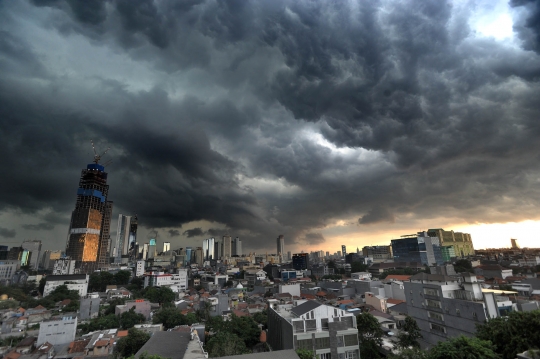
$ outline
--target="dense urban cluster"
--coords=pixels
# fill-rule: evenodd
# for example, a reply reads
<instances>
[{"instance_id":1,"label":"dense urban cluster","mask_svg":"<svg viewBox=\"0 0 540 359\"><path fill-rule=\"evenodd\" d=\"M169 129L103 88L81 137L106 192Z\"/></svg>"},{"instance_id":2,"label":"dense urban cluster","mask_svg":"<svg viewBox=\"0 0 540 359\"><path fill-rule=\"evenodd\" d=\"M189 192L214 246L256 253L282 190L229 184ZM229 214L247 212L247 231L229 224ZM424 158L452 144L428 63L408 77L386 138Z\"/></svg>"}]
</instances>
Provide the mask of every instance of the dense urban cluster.
<instances>
[{"instance_id":1,"label":"dense urban cluster","mask_svg":"<svg viewBox=\"0 0 540 359\"><path fill-rule=\"evenodd\" d=\"M276 253L244 253L241 240L226 233L220 238L205 238L199 247L172 248L171 243L152 238L141 244L137 238L138 217L119 214L116 240L109 239L112 204L107 198L107 174L97 160L82 172L65 250L43 250L40 240L25 241L12 248L0 245L0 304L1 326L0 355L7 359L130 358L179 358L192 359L246 355L266 359L276 350L282 358L320 359L397 358L532 358L540 342L540 249L521 248L514 238L509 249L475 250L470 234L434 228L390 240L390 245L365 246L350 253L345 246L334 253L320 251L294 253L286 250L285 235L276 237Z\"/></svg>"}]
</instances>

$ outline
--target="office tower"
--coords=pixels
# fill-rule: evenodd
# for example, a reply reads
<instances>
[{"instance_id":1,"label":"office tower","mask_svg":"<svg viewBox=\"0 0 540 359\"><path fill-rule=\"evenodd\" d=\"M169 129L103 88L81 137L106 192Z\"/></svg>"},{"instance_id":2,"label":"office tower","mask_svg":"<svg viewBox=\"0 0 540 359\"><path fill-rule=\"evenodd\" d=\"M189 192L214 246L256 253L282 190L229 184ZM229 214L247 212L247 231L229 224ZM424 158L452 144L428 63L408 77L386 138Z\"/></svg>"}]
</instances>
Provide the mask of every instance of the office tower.
<instances>
[{"instance_id":1,"label":"office tower","mask_svg":"<svg viewBox=\"0 0 540 359\"><path fill-rule=\"evenodd\" d=\"M392 248L391 246L380 245L378 246L364 246L362 250L362 252L363 256L368 257L372 257L374 261L380 262L385 260L392 259L393 259L393 255Z\"/></svg>"},{"instance_id":2,"label":"office tower","mask_svg":"<svg viewBox=\"0 0 540 359\"><path fill-rule=\"evenodd\" d=\"M453 230L447 231L441 228L435 229L428 229L427 234L431 237L438 237L440 241L440 246L454 246L454 250L456 255L461 257L474 255L475 254L473 245L471 235L467 233L455 232Z\"/></svg>"},{"instance_id":3,"label":"office tower","mask_svg":"<svg viewBox=\"0 0 540 359\"><path fill-rule=\"evenodd\" d=\"M520 247L518 243L518 240L516 239L511 239L511 248L514 249L520 249Z\"/></svg>"},{"instance_id":4,"label":"office tower","mask_svg":"<svg viewBox=\"0 0 540 359\"><path fill-rule=\"evenodd\" d=\"M218 239L215 239L214 254L216 259L221 259L223 255L223 242Z\"/></svg>"},{"instance_id":5,"label":"office tower","mask_svg":"<svg viewBox=\"0 0 540 359\"><path fill-rule=\"evenodd\" d=\"M345 257L346 257L347 254L346 247L345 245L340 246L342 247L342 256Z\"/></svg>"},{"instance_id":6,"label":"office tower","mask_svg":"<svg viewBox=\"0 0 540 359\"><path fill-rule=\"evenodd\" d=\"M112 202L107 200L109 187L107 183L107 174L104 170L104 166L99 164L100 156L96 155L92 164L88 164L86 168L82 170L77 193L76 205L71 217L66 250L66 255L76 261L76 267L83 273L91 272L99 267L107 264L109 255L108 253L110 241L110 221L112 213Z\"/></svg>"},{"instance_id":7,"label":"office tower","mask_svg":"<svg viewBox=\"0 0 540 359\"><path fill-rule=\"evenodd\" d=\"M142 260L146 260L148 259L149 243L144 243L143 246L142 256Z\"/></svg>"},{"instance_id":8,"label":"office tower","mask_svg":"<svg viewBox=\"0 0 540 359\"><path fill-rule=\"evenodd\" d=\"M13 247L9 249L7 256L7 260L15 260L20 261L21 259L22 254L24 250L22 247Z\"/></svg>"},{"instance_id":9,"label":"office tower","mask_svg":"<svg viewBox=\"0 0 540 359\"><path fill-rule=\"evenodd\" d=\"M233 240L232 245L232 253L233 255L242 256L242 243L238 236Z\"/></svg>"},{"instance_id":10,"label":"office tower","mask_svg":"<svg viewBox=\"0 0 540 359\"><path fill-rule=\"evenodd\" d=\"M307 253L296 253L298 254L293 254L292 259L293 264L293 268L297 270L303 270L308 269L309 263L309 254Z\"/></svg>"},{"instance_id":11,"label":"office tower","mask_svg":"<svg viewBox=\"0 0 540 359\"><path fill-rule=\"evenodd\" d=\"M163 245L163 253L170 251L171 246L170 242L164 242Z\"/></svg>"},{"instance_id":12,"label":"office tower","mask_svg":"<svg viewBox=\"0 0 540 359\"><path fill-rule=\"evenodd\" d=\"M156 239L153 238L149 240L148 251L147 259L152 259L155 257L156 253Z\"/></svg>"},{"instance_id":13,"label":"office tower","mask_svg":"<svg viewBox=\"0 0 540 359\"><path fill-rule=\"evenodd\" d=\"M231 236L229 235L225 235L227 236L223 236L223 257L226 258L230 258L232 255L232 249Z\"/></svg>"},{"instance_id":14,"label":"office tower","mask_svg":"<svg viewBox=\"0 0 540 359\"><path fill-rule=\"evenodd\" d=\"M62 252L58 250L54 251L49 250L45 250L43 256L42 255L41 267L45 270L52 270L54 265L55 261L61 258L62 254Z\"/></svg>"},{"instance_id":15,"label":"office tower","mask_svg":"<svg viewBox=\"0 0 540 359\"><path fill-rule=\"evenodd\" d=\"M186 247L186 265L187 265L191 264L193 255L193 248L191 247Z\"/></svg>"},{"instance_id":16,"label":"office tower","mask_svg":"<svg viewBox=\"0 0 540 359\"><path fill-rule=\"evenodd\" d=\"M427 232L418 232L417 236L411 235L401 236L403 238L391 240L391 244L395 262L415 262L430 266L433 265L443 265L443 259L439 238L435 237L430 237Z\"/></svg>"},{"instance_id":17,"label":"office tower","mask_svg":"<svg viewBox=\"0 0 540 359\"><path fill-rule=\"evenodd\" d=\"M207 261L216 259L215 256L215 239L213 238L203 239L203 248L202 246L204 260Z\"/></svg>"},{"instance_id":18,"label":"office tower","mask_svg":"<svg viewBox=\"0 0 540 359\"><path fill-rule=\"evenodd\" d=\"M204 261L203 254L203 250L201 247L197 247L194 252L195 256L195 262L198 266L202 266Z\"/></svg>"},{"instance_id":19,"label":"office tower","mask_svg":"<svg viewBox=\"0 0 540 359\"><path fill-rule=\"evenodd\" d=\"M330 256L329 251L326 251L326 258L327 260Z\"/></svg>"},{"instance_id":20,"label":"office tower","mask_svg":"<svg viewBox=\"0 0 540 359\"><path fill-rule=\"evenodd\" d=\"M42 242L39 240L27 240L22 243L21 247L26 250L30 252L29 260L28 261L28 265L32 268L37 270L38 268L41 251L42 246Z\"/></svg>"},{"instance_id":21,"label":"office tower","mask_svg":"<svg viewBox=\"0 0 540 359\"><path fill-rule=\"evenodd\" d=\"M291 261L292 260L292 256L291 251L288 251L287 254L287 260Z\"/></svg>"},{"instance_id":22,"label":"office tower","mask_svg":"<svg viewBox=\"0 0 540 359\"><path fill-rule=\"evenodd\" d=\"M285 253L284 242L284 235L279 235L276 241L277 243L277 253L278 255L282 255Z\"/></svg>"},{"instance_id":23,"label":"office tower","mask_svg":"<svg viewBox=\"0 0 540 359\"><path fill-rule=\"evenodd\" d=\"M129 242L129 232L131 216L126 216L122 214L119 214L117 226L117 233L115 249L114 258L114 263L120 264L122 255L126 255L128 250Z\"/></svg>"}]
</instances>

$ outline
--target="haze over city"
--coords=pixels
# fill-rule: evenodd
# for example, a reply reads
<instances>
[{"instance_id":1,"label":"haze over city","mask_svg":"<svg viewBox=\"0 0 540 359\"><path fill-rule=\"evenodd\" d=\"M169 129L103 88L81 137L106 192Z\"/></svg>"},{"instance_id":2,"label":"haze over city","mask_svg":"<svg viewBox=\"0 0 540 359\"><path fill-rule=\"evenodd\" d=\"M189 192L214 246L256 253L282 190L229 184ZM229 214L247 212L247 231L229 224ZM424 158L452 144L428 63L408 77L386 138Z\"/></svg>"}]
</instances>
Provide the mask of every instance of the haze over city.
<instances>
[{"instance_id":1,"label":"haze over city","mask_svg":"<svg viewBox=\"0 0 540 359\"><path fill-rule=\"evenodd\" d=\"M510 247L510 238L518 238L522 247L538 247L540 192L539 150L540 4L532 1L239 1L235 2L191 1L114 1L78 2L33 0L0 2L0 160L4 169L0 194L0 243L14 245L25 239L42 239L44 248L64 249L81 171L93 158L91 139L101 153L110 146L106 156L110 199L114 203L111 235L114 239L118 213L139 215L139 238L171 242L173 247L200 244L202 239L229 233L242 239L244 251L275 251L275 237L285 234L287 250L339 251L342 244L350 248L389 243L391 239L435 227L471 234L475 248Z\"/></svg>"}]
</instances>

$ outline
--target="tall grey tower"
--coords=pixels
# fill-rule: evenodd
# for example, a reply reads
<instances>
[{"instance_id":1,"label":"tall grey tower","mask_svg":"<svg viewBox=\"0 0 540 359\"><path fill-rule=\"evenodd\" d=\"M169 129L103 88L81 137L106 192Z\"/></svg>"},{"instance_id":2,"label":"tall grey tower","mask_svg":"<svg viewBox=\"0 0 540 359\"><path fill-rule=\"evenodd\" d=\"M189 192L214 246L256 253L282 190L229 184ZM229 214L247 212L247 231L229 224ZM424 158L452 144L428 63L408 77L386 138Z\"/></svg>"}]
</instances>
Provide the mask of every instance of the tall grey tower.
<instances>
[{"instance_id":1,"label":"tall grey tower","mask_svg":"<svg viewBox=\"0 0 540 359\"><path fill-rule=\"evenodd\" d=\"M232 254L235 255L242 256L242 243L238 236L233 240L232 245Z\"/></svg>"},{"instance_id":2,"label":"tall grey tower","mask_svg":"<svg viewBox=\"0 0 540 359\"><path fill-rule=\"evenodd\" d=\"M232 239L230 235L225 235L227 236L223 236L223 252L222 256L225 258L230 258L232 255L232 245L231 241Z\"/></svg>"},{"instance_id":3,"label":"tall grey tower","mask_svg":"<svg viewBox=\"0 0 540 359\"><path fill-rule=\"evenodd\" d=\"M277 239L277 253L278 255L282 255L285 253L284 242L284 235L279 235Z\"/></svg>"}]
</instances>

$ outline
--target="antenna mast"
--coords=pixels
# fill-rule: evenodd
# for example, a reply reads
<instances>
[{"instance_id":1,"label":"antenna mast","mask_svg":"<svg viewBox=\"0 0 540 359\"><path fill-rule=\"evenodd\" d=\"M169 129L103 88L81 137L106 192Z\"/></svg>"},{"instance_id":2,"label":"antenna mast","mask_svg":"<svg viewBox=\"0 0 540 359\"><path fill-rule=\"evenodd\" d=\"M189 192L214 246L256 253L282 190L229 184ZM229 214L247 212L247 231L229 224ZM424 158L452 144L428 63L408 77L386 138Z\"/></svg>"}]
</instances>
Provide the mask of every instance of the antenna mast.
<instances>
[{"instance_id":1,"label":"antenna mast","mask_svg":"<svg viewBox=\"0 0 540 359\"><path fill-rule=\"evenodd\" d=\"M109 146L102 154L98 154L98 153L95 148L95 146L93 140L91 140L91 142L94 154L94 158L93 162L97 164L98 164L102 157L107 153L110 148Z\"/></svg>"}]
</instances>

